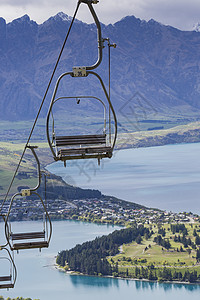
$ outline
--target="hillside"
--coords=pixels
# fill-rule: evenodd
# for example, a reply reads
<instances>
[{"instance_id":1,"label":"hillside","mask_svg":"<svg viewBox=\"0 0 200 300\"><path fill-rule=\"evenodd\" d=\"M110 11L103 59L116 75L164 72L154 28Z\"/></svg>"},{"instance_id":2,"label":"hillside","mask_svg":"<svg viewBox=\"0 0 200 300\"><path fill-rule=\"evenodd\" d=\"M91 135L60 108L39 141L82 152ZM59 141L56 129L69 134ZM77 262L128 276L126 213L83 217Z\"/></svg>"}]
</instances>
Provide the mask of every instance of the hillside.
<instances>
[{"instance_id":1,"label":"hillside","mask_svg":"<svg viewBox=\"0 0 200 300\"><path fill-rule=\"evenodd\" d=\"M187 143L200 142L200 122L194 122L186 125L182 125L167 129L157 130L148 130L144 131L120 133L117 139L116 150L128 148L149 147L180 143ZM13 129L5 131L6 126L3 126L3 131L0 130L0 136L2 141L0 147L0 158L1 168L0 173L1 183L0 185L1 193L4 194L19 160L21 154L24 146L23 142L19 143L18 139L20 136L24 142L27 137L27 132L23 133L20 126L15 123L12 123ZM39 148L37 152L43 168L47 165L53 162L47 143L42 143L37 140L32 142L32 144L37 144ZM28 172L28 174L35 174L35 170L33 158L30 154L25 157L20 168L19 173ZM24 179L18 176L14 183L14 188L13 192L15 192L18 186L25 185ZM38 136L39 138L41 133L37 131ZM26 177L26 182L30 183L28 179ZM15 142L10 142L10 140L15 140ZM3 142L3 140L8 140L7 142ZM27 122L23 124L27 125Z\"/></svg>"},{"instance_id":2,"label":"hillside","mask_svg":"<svg viewBox=\"0 0 200 300\"><path fill-rule=\"evenodd\" d=\"M85 217L84 213L92 212L92 210L102 209L109 209L111 205L125 209L141 209L145 208L144 206L131 202L126 201L110 196L103 195L99 190L88 189L84 189L67 184L60 176L57 176L46 171L47 176L46 179L46 199L48 199L48 207L51 211L52 219L69 218L76 214L78 220L78 215L82 210L82 217ZM2 142L0 148L0 205L4 198L19 160L23 148L23 144L18 144ZM12 195L24 188L33 188L36 184L38 182L35 162L30 152L25 154L21 166L18 171L10 192L9 195ZM36 151L39 157L41 164L41 170L44 171L46 165L52 162L52 159L46 143L36 143L40 147ZM44 198L45 191L44 180L44 176L42 176L41 185L37 192ZM8 200L4 206L2 211L7 211L9 202ZM21 199L16 199L15 203L21 207ZM35 200L34 199L28 199L30 206L30 201ZM19 209L15 217L18 218ZM41 207L38 205L39 213ZM25 218L28 216L25 213ZM63 218L63 211L65 212Z\"/></svg>"},{"instance_id":3,"label":"hillside","mask_svg":"<svg viewBox=\"0 0 200 300\"><path fill-rule=\"evenodd\" d=\"M110 37L113 42L117 43L117 48L112 51L112 99L122 125L126 128L131 126L130 122L124 119L129 114L132 121L152 119L157 120L172 120L176 123L182 122L186 123L199 118L200 101L199 103L200 91L199 86L200 82L199 61L200 32L185 32L169 26L165 26L153 20L146 22L129 15L115 24L102 25L104 37ZM0 84L1 92L0 115L1 120L25 120L32 119L35 115L45 90L65 35L70 23L70 17L62 13L59 13L40 25L33 21L26 15L7 24L4 19L0 17ZM64 71L70 71L73 66L96 62L96 27L92 24L86 24L77 20L74 25L71 35L55 76L54 84L57 77ZM64 90L70 94L76 89L77 93L84 94L88 92L94 93L98 91L97 84L93 81L90 88L83 84L79 85L75 82L65 84ZM107 52L105 48L103 63L99 71L103 76L106 83L108 78L104 75L107 62ZM53 85L42 113L45 117L52 91Z\"/></svg>"},{"instance_id":4,"label":"hillside","mask_svg":"<svg viewBox=\"0 0 200 300\"><path fill-rule=\"evenodd\" d=\"M64 269L64 270L88 275L107 276L161 281L179 281L193 283L200 283L200 268L199 263L200 253L199 246L200 242L199 231L199 223L189 224L162 224L139 225L135 224L125 229L117 230L110 234L82 244L77 245L69 250L64 250L58 253L56 263Z\"/></svg>"},{"instance_id":5,"label":"hillside","mask_svg":"<svg viewBox=\"0 0 200 300\"><path fill-rule=\"evenodd\" d=\"M147 226L151 231L152 235L130 243L124 243L119 253L115 256L108 258L109 262L113 265L117 264L119 276L143 279L165 281L170 281L199 282L200 278L200 270L199 257L200 253L199 248L199 223L187 224L180 223L178 224L152 224Z\"/></svg>"},{"instance_id":6,"label":"hillside","mask_svg":"<svg viewBox=\"0 0 200 300\"><path fill-rule=\"evenodd\" d=\"M135 132L123 133L118 136L117 145L117 149L119 149L145 147L160 146L170 144L187 143L191 143L200 142L200 122L196 122L194 123L190 123L186 125L176 126L172 128L163 130L155 130L143 131Z\"/></svg>"}]
</instances>

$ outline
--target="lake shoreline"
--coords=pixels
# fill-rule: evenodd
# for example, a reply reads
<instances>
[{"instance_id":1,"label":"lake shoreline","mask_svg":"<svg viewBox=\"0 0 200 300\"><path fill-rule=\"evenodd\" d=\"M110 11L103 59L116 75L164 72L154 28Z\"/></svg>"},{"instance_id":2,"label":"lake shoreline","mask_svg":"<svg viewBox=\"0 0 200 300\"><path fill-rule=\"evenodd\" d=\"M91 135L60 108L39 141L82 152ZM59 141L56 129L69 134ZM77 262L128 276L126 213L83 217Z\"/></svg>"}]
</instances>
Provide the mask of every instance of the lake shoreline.
<instances>
[{"instance_id":1,"label":"lake shoreline","mask_svg":"<svg viewBox=\"0 0 200 300\"><path fill-rule=\"evenodd\" d=\"M89 275L74 271L65 270L64 268L60 266L57 263L54 265L55 269L68 275L75 276L84 276L88 277L105 278L109 278L121 280L139 281L142 282L149 282L161 284L172 284L189 285L195 285L199 286L200 285L200 281L192 283L183 281L169 281L149 280L144 278L144 279L133 278L117 276L118 277L107 275L109 276L107 276Z\"/></svg>"}]
</instances>

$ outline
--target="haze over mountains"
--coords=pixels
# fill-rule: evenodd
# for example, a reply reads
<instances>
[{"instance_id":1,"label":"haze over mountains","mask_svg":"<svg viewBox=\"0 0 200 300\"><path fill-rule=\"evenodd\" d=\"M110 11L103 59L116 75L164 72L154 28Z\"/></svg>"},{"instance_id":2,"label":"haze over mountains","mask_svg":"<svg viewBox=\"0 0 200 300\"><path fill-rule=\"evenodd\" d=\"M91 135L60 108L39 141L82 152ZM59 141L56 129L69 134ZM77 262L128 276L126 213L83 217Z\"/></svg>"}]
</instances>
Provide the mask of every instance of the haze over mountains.
<instances>
[{"instance_id":1,"label":"haze over mountains","mask_svg":"<svg viewBox=\"0 0 200 300\"><path fill-rule=\"evenodd\" d=\"M175 116L179 118L195 118L200 110L200 32L192 31L184 32L169 26L165 26L153 20L146 22L129 15L113 25L102 25L103 37L110 37L111 41L117 44L117 49L111 49L112 53L112 101L117 110L121 110L131 98L138 103L146 105L146 114L156 112L164 116ZM40 25L33 21L26 15L7 24L4 19L0 17L0 120L26 120L35 117L38 108L45 91L62 44L72 18L63 13L59 13ZM56 80L63 71L71 71L73 66L79 66L93 64L97 58L96 28L94 24L87 24L76 20L65 49L43 111L45 116L53 88ZM66 84L65 89L70 94L76 90L78 94L93 93L98 89L96 83L92 82L91 86L77 84L76 80ZM104 59L100 71L107 83L108 79L105 70L107 63L107 49L104 49Z\"/></svg>"}]
</instances>

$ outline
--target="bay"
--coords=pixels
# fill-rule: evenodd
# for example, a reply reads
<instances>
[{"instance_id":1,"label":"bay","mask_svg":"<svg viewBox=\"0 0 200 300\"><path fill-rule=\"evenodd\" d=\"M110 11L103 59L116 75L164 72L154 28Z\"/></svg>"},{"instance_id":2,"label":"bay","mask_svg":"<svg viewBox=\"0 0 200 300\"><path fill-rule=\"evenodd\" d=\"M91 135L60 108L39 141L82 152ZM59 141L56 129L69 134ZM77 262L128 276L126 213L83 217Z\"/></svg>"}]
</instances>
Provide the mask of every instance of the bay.
<instances>
[{"instance_id":1,"label":"bay","mask_svg":"<svg viewBox=\"0 0 200 300\"><path fill-rule=\"evenodd\" d=\"M70 275L58 270L54 268L55 256L58 251L72 247L76 244L113 231L116 227L72 221L61 221L59 222L53 222L53 237L49 248L42 251L41 253L36 250L24 250L15 255L15 259L18 272L18 276L15 288L8 291L2 290L0 293L4 298L20 296L43 300L65 300L69 299L78 300L81 298L83 300L108 300L112 299L119 300L123 298L135 298L138 300L147 298L150 300L159 300L162 296L162 300L175 299L187 300L190 296L194 300L199 299L200 285L168 284L140 281L106 278L84 276ZM33 231L35 227L35 222L21 222L13 224L20 230L24 229Z\"/></svg>"},{"instance_id":2,"label":"bay","mask_svg":"<svg viewBox=\"0 0 200 300\"><path fill-rule=\"evenodd\" d=\"M65 273L55 269L55 257L59 251L72 248L74 246L79 243L94 239L95 237L107 234L119 228L118 226L114 226L102 225L72 221L61 221L53 222L53 233L49 249L45 249L41 252L37 249L19 251L19 254L15 254L15 261L17 269L17 279L15 288L8 291L0 290L0 295L3 295L5 298L10 297L15 297L20 296L43 300L67 299L69 297L66 296L69 291L75 294L75 289L76 283L73 283L73 278ZM16 232L29 232L36 231L40 222L13 222L12 225ZM71 299L78 299L74 295ZM43 226L41 222L41 229Z\"/></svg>"},{"instance_id":3,"label":"bay","mask_svg":"<svg viewBox=\"0 0 200 300\"><path fill-rule=\"evenodd\" d=\"M112 195L148 206L177 211L191 211L199 213L199 199L200 186L199 182L200 166L198 159L200 144L191 144L123 150L115 152L114 157L110 160L104 160L99 169L94 161L70 162L70 167L64 168L62 164L58 163L48 166L49 171L61 176L69 183L86 188L97 188L105 194ZM186 300L190 296L194 300L199 299L200 285L194 285L159 283L140 281L70 275L54 268L55 256L58 251L71 248L75 245L113 231L116 227L71 221L61 221L53 223L53 236L49 249L45 249L41 253L36 250L25 250L15 255L15 259L18 271L16 287L12 290L0 292L5 298L19 296L37 298L41 300L70 299L76 300L81 299L110 299L121 300L122 297L153 300L162 299L179 299ZM15 225L26 230L34 231L35 222L19 222Z\"/></svg>"},{"instance_id":4,"label":"bay","mask_svg":"<svg viewBox=\"0 0 200 300\"><path fill-rule=\"evenodd\" d=\"M96 189L100 190L103 194L115 196L119 198L141 204L148 207L152 207L175 212L186 211L200 214L199 196L200 194L200 163L199 159L200 147L200 143L195 143L191 144L185 144L169 145L157 147L142 148L121 150L115 151L113 159L104 159L100 167L97 166L96 160L71 161L67 163L67 167L63 168L63 163L59 162L53 163L46 168L51 172L62 177L67 183L84 188Z\"/></svg>"}]
</instances>

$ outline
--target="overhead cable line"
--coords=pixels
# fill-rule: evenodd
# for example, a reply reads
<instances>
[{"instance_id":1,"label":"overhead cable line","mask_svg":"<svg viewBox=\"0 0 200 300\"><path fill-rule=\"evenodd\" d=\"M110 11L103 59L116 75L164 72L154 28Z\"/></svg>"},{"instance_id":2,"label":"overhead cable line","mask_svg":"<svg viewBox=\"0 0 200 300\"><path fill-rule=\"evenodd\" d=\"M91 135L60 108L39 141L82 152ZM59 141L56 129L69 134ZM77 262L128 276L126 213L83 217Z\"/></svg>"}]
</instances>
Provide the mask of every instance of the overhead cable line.
<instances>
[{"instance_id":1,"label":"overhead cable line","mask_svg":"<svg viewBox=\"0 0 200 300\"><path fill-rule=\"evenodd\" d=\"M32 135L36 125L38 119L42 108L48 92L55 74L56 70L63 52L65 46L69 36L71 30L77 14L81 1L79 0L73 17L69 28L67 33L63 44L57 60L54 68L50 79L46 90L40 106L36 117L31 130L28 138L21 156L15 171L13 177L9 186L6 194L1 206L0 211L1 211L4 204L8 196L20 166L26 150Z\"/></svg>"}]
</instances>

